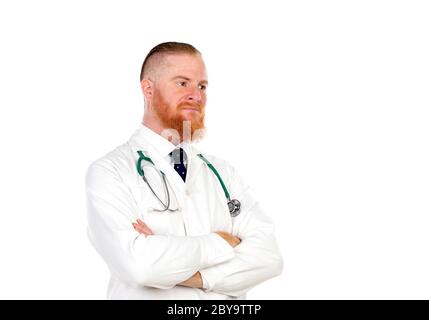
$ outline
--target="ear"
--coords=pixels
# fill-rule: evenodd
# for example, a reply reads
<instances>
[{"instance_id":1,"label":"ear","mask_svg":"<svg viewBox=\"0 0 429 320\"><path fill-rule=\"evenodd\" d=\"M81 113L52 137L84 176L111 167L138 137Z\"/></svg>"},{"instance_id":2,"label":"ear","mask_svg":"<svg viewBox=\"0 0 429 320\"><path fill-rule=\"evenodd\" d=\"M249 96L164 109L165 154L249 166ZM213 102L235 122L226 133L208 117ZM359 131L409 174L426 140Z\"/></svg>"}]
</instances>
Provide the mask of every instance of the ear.
<instances>
[{"instance_id":1,"label":"ear","mask_svg":"<svg viewBox=\"0 0 429 320\"><path fill-rule=\"evenodd\" d=\"M153 94L153 83L152 81L147 79L143 79L141 82L141 87L143 94L146 99L151 99Z\"/></svg>"}]
</instances>

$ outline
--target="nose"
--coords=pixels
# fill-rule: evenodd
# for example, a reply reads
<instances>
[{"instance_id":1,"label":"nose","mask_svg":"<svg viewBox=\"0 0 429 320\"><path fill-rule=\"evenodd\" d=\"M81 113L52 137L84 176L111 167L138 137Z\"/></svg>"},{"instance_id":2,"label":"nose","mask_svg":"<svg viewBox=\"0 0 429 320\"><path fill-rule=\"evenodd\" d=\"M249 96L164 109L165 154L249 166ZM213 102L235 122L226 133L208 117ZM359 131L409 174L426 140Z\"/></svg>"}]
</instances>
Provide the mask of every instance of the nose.
<instances>
[{"instance_id":1,"label":"nose","mask_svg":"<svg viewBox=\"0 0 429 320\"><path fill-rule=\"evenodd\" d=\"M196 88L194 87L188 95L187 98L188 101L191 101L199 103L202 101L203 97L201 90L197 87Z\"/></svg>"}]
</instances>

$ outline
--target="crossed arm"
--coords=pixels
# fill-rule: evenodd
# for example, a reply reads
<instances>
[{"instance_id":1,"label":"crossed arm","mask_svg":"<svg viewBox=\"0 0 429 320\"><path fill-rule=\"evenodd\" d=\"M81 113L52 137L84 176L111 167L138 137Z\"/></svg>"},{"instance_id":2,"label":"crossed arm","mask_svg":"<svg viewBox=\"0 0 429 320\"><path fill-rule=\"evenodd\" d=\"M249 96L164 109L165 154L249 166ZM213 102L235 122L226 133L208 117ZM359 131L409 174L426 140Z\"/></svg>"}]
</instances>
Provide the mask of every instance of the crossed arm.
<instances>
[{"instance_id":1,"label":"crossed arm","mask_svg":"<svg viewBox=\"0 0 429 320\"><path fill-rule=\"evenodd\" d=\"M240 194L243 205L242 213L236 217L230 234L222 231L199 236L155 235L143 221L134 224L135 231L130 225L135 218L131 216L139 210L127 185L122 180L116 169L109 163L102 162L93 165L89 168L86 181L88 213L88 235L96 249L105 261L114 275L123 281L141 286L147 286L162 289L170 289L177 285L200 288L202 287L201 277L204 279L204 290L211 291L231 296L241 296L254 286L281 273L282 267L282 259L273 234L274 225L252 198L238 178L231 177L234 185L230 188ZM140 234L136 237L135 229Z\"/></svg>"},{"instance_id":2,"label":"crossed arm","mask_svg":"<svg viewBox=\"0 0 429 320\"><path fill-rule=\"evenodd\" d=\"M203 288L203 284L201 274L198 270L197 272L193 274L190 278L184 281L177 284L177 285L196 288ZM142 220L138 219L134 222L132 224L135 230L146 237L153 235L155 234L153 232ZM241 240L237 237L233 236L233 235L223 231L215 232L224 239L233 248L240 244Z\"/></svg>"}]
</instances>

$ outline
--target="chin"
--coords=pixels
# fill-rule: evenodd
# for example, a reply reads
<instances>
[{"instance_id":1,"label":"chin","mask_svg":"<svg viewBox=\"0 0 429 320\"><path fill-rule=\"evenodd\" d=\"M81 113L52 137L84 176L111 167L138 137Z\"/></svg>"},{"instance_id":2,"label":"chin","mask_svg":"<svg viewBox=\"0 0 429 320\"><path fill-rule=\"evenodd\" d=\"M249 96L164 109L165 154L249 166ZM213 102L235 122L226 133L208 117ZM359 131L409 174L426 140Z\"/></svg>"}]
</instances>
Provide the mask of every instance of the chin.
<instances>
[{"instance_id":1,"label":"chin","mask_svg":"<svg viewBox=\"0 0 429 320\"><path fill-rule=\"evenodd\" d=\"M200 114L192 114L186 113L188 114L182 114L181 117L182 121L201 122L202 118Z\"/></svg>"}]
</instances>

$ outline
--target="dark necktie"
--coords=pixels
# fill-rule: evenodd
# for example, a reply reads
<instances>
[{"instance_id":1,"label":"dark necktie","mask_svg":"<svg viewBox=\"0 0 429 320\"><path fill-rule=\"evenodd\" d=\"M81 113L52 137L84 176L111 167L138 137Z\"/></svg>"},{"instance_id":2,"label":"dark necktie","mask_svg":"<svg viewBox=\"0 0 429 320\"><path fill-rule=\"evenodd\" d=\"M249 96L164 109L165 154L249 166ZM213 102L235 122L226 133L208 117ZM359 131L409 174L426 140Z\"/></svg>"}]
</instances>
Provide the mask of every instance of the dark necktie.
<instances>
[{"instance_id":1,"label":"dark necktie","mask_svg":"<svg viewBox=\"0 0 429 320\"><path fill-rule=\"evenodd\" d=\"M173 166L176 171L184 181L186 180L187 168L186 169L187 163L187 156L185 151L181 148L177 148L171 152L170 155L172 158Z\"/></svg>"}]
</instances>

